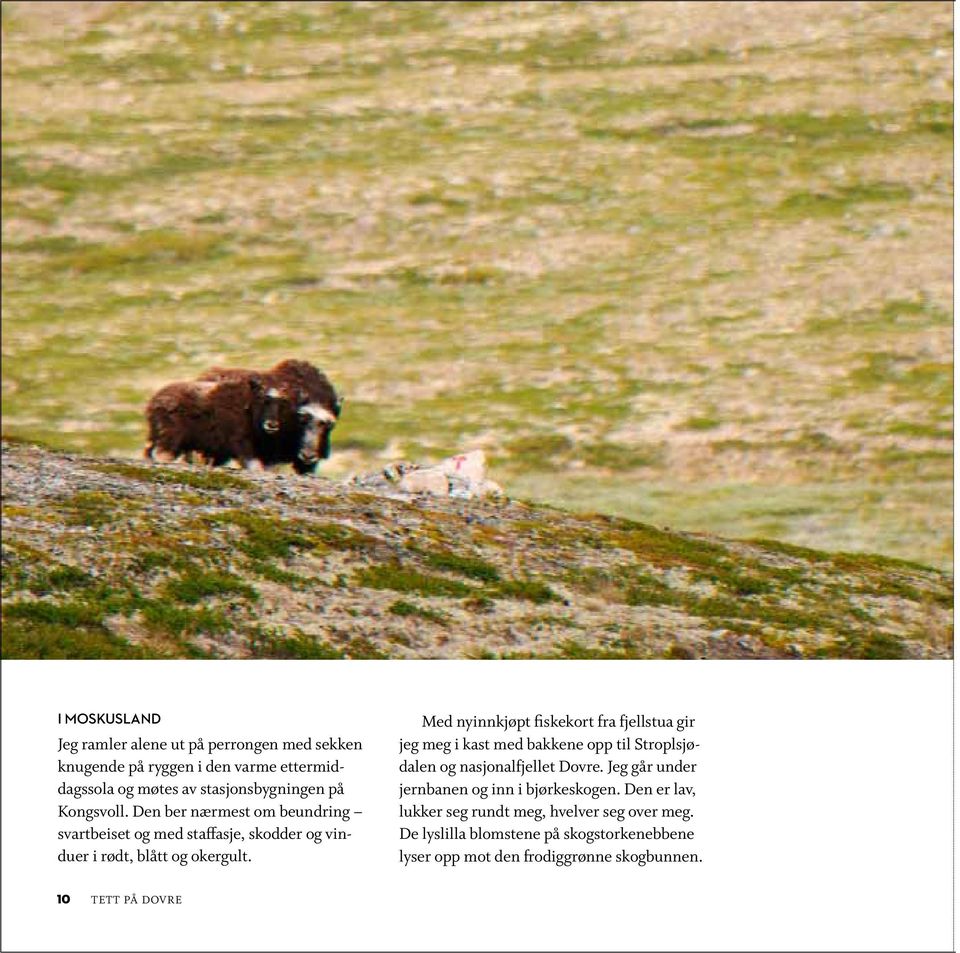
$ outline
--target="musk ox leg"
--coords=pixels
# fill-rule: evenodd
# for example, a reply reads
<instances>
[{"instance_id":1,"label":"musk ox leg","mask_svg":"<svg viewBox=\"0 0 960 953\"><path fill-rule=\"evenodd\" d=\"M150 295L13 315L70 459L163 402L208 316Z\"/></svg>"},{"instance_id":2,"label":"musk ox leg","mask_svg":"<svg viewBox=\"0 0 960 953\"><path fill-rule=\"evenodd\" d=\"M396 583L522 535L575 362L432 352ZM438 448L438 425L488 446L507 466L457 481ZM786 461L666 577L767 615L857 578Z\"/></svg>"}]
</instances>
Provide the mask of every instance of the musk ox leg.
<instances>
[{"instance_id":1,"label":"musk ox leg","mask_svg":"<svg viewBox=\"0 0 960 953\"><path fill-rule=\"evenodd\" d=\"M252 472L263 472L265 469L263 462L259 459L254 457L243 460L243 466L245 470Z\"/></svg>"}]
</instances>

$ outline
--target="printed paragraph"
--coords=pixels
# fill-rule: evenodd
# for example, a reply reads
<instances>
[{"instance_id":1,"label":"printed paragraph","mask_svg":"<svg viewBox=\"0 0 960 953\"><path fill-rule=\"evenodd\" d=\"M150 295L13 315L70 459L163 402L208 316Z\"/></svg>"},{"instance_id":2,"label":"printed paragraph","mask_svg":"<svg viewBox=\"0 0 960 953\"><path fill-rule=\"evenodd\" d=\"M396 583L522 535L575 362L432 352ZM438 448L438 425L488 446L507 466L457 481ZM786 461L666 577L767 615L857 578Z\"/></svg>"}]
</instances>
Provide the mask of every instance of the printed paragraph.
<instances>
[{"instance_id":1,"label":"printed paragraph","mask_svg":"<svg viewBox=\"0 0 960 953\"><path fill-rule=\"evenodd\" d=\"M696 718L686 714L668 716L622 713L586 715L481 716L423 715L417 736L399 739L399 861L406 867L428 864L451 868L463 864L550 864L562 867L584 864L611 863L637 865L702 863L695 846L694 805L700 744L695 739Z\"/></svg>"},{"instance_id":2,"label":"printed paragraph","mask_svg":"<svg viewBox=\"0 0 960 953\"><path fill-rule=\"evenodd\" d=\"M348 842L354 820L363 813L351 804L350 770L364 749L362 741L334 736L279 740L249 739L129 739L110 736L94 739L59 738L58 767L58 861L67 864L211 864L223 866L255 862L263 845L298 842L313 847Z\"/></svg>"}]
</instances>

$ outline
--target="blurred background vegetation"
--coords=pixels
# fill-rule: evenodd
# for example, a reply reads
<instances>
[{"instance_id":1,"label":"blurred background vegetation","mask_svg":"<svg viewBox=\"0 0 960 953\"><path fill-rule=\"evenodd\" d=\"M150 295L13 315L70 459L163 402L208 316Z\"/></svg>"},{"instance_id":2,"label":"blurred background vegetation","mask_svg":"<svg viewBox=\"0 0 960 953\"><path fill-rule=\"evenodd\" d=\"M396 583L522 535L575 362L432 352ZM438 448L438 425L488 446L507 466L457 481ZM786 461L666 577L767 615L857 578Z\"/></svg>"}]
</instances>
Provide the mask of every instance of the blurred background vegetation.
<instances>
[{"instance_id":1,"label":"blurred background vegetation","mask_svg":"<svg viewBox=\"0 0 960 953\"><path fill-rule=\"evenodd\" d=\"M87 453L136 455L143 444L142 407L155 387L220 363L265 367L288 355L310 359L325 369L349 400L325 474L339 478L402 457L425 461L481 446L509 494L725 535L774 537L820 548L875 551L947 567L952 555L952 3L619 3L3 2L3 412L5 433Z\"/></svg>"}]
</instances>

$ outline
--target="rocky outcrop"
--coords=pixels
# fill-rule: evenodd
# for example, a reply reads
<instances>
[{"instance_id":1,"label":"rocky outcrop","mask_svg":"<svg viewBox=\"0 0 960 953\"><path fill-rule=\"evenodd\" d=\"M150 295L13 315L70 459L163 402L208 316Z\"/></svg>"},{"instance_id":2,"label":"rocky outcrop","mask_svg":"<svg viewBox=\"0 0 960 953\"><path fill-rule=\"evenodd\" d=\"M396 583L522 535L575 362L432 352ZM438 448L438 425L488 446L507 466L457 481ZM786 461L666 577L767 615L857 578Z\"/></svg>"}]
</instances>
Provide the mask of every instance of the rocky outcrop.
<instances>
[{"instance_id":1,"label":"rocky outcrop","mask_svg":"<svg viewBox=\"0 0 960 953\"><path fill-rule=\"evenodd\" d=\"M435 465L425 466L405 461L393 463L379 471L365 475L353 477L350 481L353 486L388 492L395 491L406 494L425 494L463 499L468 499L503 496L503 490L500 485L486 478L485 454L481 449L448 457Z\"/></svg>"}]
</instances>

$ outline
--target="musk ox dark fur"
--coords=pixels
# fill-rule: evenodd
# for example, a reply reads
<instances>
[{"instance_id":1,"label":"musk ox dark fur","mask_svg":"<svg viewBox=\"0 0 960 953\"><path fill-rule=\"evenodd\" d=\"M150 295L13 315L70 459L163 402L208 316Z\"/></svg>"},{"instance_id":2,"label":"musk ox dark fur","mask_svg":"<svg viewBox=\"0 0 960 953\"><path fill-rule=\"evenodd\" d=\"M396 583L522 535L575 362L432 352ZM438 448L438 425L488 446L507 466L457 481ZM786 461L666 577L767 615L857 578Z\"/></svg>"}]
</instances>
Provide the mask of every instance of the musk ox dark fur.
<instances>
[{"instance_id":1,"label":"musk ox dark fur","mask_svg":"<svg viewBox=\"0 0 960 953\"><path fill-rule=\"evenodd\" d=\"M258 454L257 437L267 421L279 419L280 403L275 396L269 396L258 378L237 378L214 381L175 382L163 387L150 398L146 410L148 434L144 455L151 460L157 456L172 460L198 453L211 465L219 466L234 458L247 468L259 468L263 462Z\"/></svg>"},{"instance_id":2,"label":"musk ox dark fur","mask_svg":"<svg viewBox=\"0 0 960 953\"><path fill-rule=\"evenodd\" d=\"M264 415L255 426L254 443L258 459L265 464L291 463L298 474L313 472L321 459L328 459L331 451L330 434L340 414L343 402L327 377L313 365L305 361L289 359L264 372L240 368L213 367L200 376L199 380L207 382L234 381L256 382L269 403L265 404Z\"/></svg>"}]
</instances>

